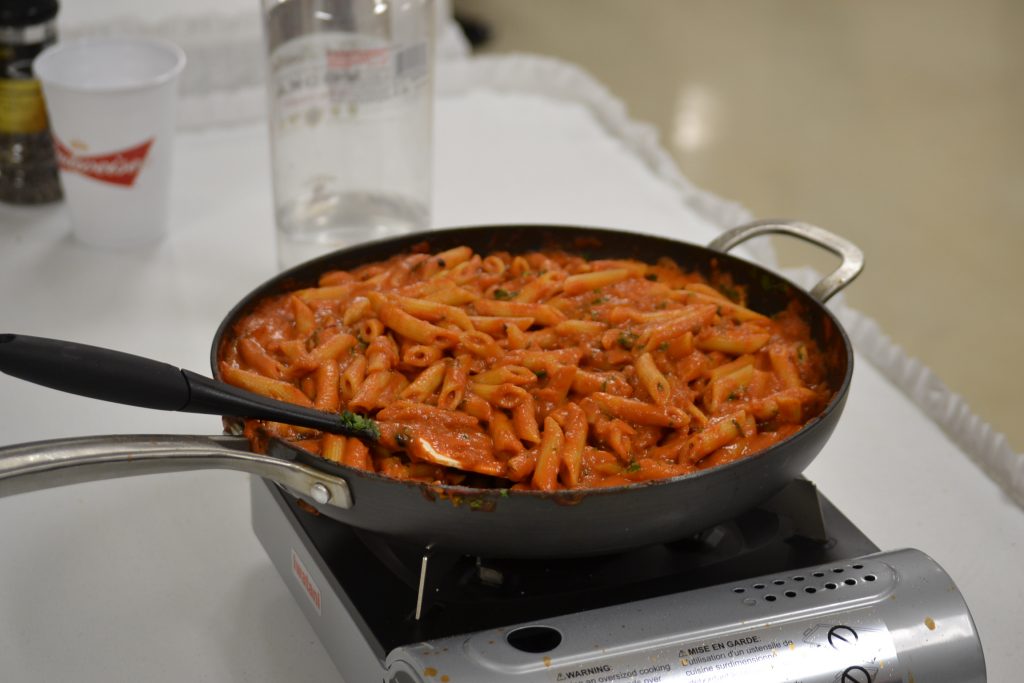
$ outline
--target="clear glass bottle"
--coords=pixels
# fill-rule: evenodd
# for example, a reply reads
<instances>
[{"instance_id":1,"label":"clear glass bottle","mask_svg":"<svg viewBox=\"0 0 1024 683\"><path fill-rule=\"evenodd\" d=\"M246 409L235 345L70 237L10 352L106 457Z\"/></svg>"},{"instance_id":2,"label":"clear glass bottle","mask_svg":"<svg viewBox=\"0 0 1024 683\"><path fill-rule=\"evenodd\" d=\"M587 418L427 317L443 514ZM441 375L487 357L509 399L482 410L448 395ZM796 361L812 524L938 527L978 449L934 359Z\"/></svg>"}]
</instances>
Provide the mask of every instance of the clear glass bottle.
<instances>
[{"instance_id":1,"label":"clear glass bottle","mask_svg":"<svg viewBox=\"0 0 1024 683\"><path fill-rule=\"evenodd\" d=\"M18 204L36 204L59 200L62 195L41 87L32 72L32 61L43 49L56 41L57 0L0 0L0 201Z\"/></svg>"},{"instance_id":2,"label":"clear glass bottle","mask_svg":"<svg viewBox=\"0 0 1024 683\"><path fill-rule=\"evenodd\" d=\"M434 16L433 0L264 0L264 29L267 53L268 113L271 147L279 265L283 268L344 246L429 227L432 161Z\"/></svg>"}]
</instances>

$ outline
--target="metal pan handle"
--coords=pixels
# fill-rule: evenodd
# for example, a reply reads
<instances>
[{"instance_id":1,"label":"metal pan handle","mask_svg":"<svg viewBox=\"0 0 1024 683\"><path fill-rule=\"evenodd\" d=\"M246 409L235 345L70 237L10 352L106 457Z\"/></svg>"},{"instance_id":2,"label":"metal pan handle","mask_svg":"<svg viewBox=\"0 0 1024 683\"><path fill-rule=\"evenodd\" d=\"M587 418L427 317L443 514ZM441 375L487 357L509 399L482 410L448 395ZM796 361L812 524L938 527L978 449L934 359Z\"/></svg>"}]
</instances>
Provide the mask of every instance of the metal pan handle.
<instances>
[{"instance_id":1,"label":"metal pan handle","mask_svg":"<svg viewBox=\"0 0 1024 683\"><path fill-rule=\"evenodd\" d=\"M242 437L169 435L106 435L41 441L0 448L0 497L77 483L137 475L208 469L222 469L244 472L274 481L319 503L349 509L353 503L347 481L300 463L250 452L248 440Z\"/></svg>"},{"instance_id":2,"label":"metal pan handle","mask_svg":"<svg viewBox=\"0 0 1024 683\"><path fill-rule=\"evenodd\" d=\"M724 252L754 237L769 234L785 234L796 237L832 252L843 260L838 268L815 285L808 293L822 304L853 281L860 273L864 266L864 256L862 251L852 243L824 229L808 223L788 220L769 219L740 226L727 231L709 243L709 248Z\"/></svg>"}]
</instances>

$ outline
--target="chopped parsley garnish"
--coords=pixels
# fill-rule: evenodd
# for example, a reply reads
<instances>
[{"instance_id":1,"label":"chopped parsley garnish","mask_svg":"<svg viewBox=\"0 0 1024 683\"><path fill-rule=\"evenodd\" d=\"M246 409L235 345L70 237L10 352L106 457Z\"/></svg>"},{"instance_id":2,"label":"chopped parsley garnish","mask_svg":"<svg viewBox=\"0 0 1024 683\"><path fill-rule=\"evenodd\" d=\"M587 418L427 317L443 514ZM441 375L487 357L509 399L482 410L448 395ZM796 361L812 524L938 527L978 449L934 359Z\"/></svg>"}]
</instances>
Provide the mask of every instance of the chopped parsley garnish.
<instances>
[{"instance_id":1,"label":"chopped parsley garnish","mask_svg":"<svg viewBox=\"0 0 1024 683\"><path fill-rule=\"evenodd\" d=\"M644 275L644 278L649 281L656 281L659 279L658 278L657 274L653 273L648 273Z\"/></svg>"},{"instance_id":2,"label":"chopped parsley garnish","mask_svg":"<svg viewBox=\"0 0 1024 683\"><path fill-rule=\"evenodd\" d=\"M631 332L625 331L619 335L618 342L621 347L627 350L632 350L639 336Z\"/></svg>"},{"instance_id":3,"label":"chopped parsley garnish","mask_svg":"<svg viewBox=\"0 0 1024 683\"><path fill-rule=\"evenodd\" d=\"M346 410L339 415L339 420L341 424L341 428L349 435L367 439L375 442L380 439L380 431L375 421L371 419L351 412ZM395 438L402 445L399 439L400 435ZM405 435L408 440L409 435Z\"/></svg>"},{"instance_id":4,"label":"chopped parsley garnish","mask_svg":"<svg viewBox=\"0 0 1024 683\"><path fill-rule=\"evenodd\" d=\"M544 380L547 376L548 374L546 370L542 369L534 371L534 373L538 380Z\"/></svg>"},{"instance_id":5,"label":"chopped parsley garnish","mask_svg":"<svg viewBox=\"0 0 1024 683\"><path fill-rule=\"evenodd\" d=\"M640 471L641 467L638 461L632 460L625 469L626 472L634 473Z\"/></svg>"},{"instance_id":6,"label":"chopped parsley garnish","mask_svg":"<svg viewBox=\"0 0 1024 683\"><path fill-rule=\"evenodd\" d=\"M493 293L495 299L500 300L509 300L514 298L519 292L511 292L501 288L497 288Z\"/></svg>"}]
</instances>

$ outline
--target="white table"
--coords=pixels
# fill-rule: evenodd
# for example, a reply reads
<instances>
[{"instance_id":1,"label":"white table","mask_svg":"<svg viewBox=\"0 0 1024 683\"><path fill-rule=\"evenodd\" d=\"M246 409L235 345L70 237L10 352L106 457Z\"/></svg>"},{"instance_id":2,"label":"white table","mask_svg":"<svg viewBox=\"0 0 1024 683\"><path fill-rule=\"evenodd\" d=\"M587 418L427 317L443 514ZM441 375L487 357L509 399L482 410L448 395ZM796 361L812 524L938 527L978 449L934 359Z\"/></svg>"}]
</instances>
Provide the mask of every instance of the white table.
<instances>
[{"instance_id":1,"label":"white table","mask_svg":"<svg viewBox=\"0 0 1024 683\"><path fill-rule=\"evenodd\" d=\"M98 482L0 499L0 681L337 681L336 670L250 530L246 477L209 471ZM268 147L262 124L181 133L177 141L170 237L143 252L111 252L84 247L71 240L63 207L29 210L0 207L0 307L3 331L50 336L117 348L205 372L213 330L234 302L274 273ZM450 65L443 77L437 113L435 221L438 226L486 223L545 222L629 228L705 243L725 224L744 217L742 210L689 187L662 151L595 85L570 66L509 58ZM982 635L991 681L1019 681L1024 662L1018 629L1024 586L1019 579L1024 557L1024 512L972 461L998 450L998 441L961 448L945 433L986 433L983 425L938 423L896 387L916 387L939 405L950 405L946 421L970 419L925 369L912 365L857 313L844 309L860 352L846 412L828 447L806 473L883 550L912 546L931 554L951 574L965 595ZM69 396L0 376L0 444L101 433L217 433L218 418L141 410Z\"/></svg>"}]
</instances>

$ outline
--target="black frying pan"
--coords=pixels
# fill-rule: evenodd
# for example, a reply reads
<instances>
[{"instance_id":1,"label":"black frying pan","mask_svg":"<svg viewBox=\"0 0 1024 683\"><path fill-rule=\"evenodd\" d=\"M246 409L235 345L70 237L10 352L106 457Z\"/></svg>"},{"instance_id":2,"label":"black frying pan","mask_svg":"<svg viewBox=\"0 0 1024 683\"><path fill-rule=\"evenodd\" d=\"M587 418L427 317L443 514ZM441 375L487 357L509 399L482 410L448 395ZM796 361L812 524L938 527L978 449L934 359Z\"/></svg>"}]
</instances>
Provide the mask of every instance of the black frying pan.
<instances>
[{"instance_id":1,"label":"black frying pan","mask_svg":"<svg viewBox=\"0 0 1024 683\"><path fill-rule=\"evenodd\" d=\"M707 247L621 231L555 226L489 226L436 231L366 244L332 253L282 273L247 295L224 319L212 343L211 362L216 376L219 350L230 341L235 324L267 296L316 284L320 273L385 259L426 239L432 252L466 244L478 252L559 248L593 257L634 258L650 262L669 256L685 269L699 271L713 282L726 274L734 284L746 286L749 306L767 315L785 309L794 298L800 302L818 345L825 351L828 382L836 393L824 411L796 434L752 457L690 475L643 484L594 490L544 492L489 490L401 481L327 462L287 443L272 440L265 454L250 452L248 441L240 437L120 436L39 442L0 449L0 496L77 482L137 474L207 468L235 469L274 480L327 516L362 529L458 551L493 557L563 557L601 554L684 537L732 517L766 500L800 474L824 446L842 411L852 375L853 353L845 332L823 303L858 275L864 262L859 249L822 229L802 223L768 221L729 230ZM795 235L839 254L843 264L808 293L768 270L724 253L752 236L779 232ZM228 432L237 433L241 418L225 417Z\"/></svg>"}]
</instances>

